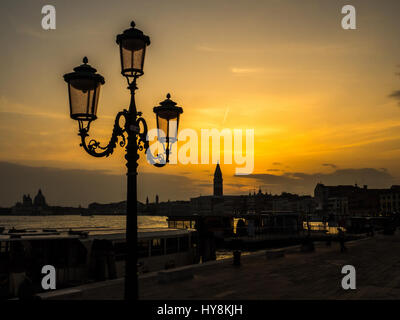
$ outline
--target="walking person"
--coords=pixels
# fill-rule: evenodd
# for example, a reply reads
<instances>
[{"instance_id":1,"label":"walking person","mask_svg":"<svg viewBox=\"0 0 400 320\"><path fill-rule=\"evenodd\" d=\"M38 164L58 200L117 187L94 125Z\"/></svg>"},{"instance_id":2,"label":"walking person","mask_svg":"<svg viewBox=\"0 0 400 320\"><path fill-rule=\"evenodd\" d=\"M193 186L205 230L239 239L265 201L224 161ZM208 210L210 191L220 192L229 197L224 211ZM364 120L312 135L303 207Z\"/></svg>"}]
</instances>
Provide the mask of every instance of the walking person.
<instances>
[{"instance_id":1,"label":"walking person","mask_svg":"<svg viewBox=\"0 0 400 320\"><path fill-rule=\"evenodd\" d=\"M342 253L347 251L347 248L345 246L345 235L342 229L341 228L337 228L338 230L338 235L340 244L340 248L341 252Z\"/></svg>"},{"instance_id":2,"label":"walking person","mask_svg":"<svg viewBox=\"0 0 400 320\"><path fill-rule=\"evenodd\" d=\"M369 223L367 222L365 225L365 230L367 231L366 234L367 237L370 236L371 228Z\"/></svg>"}]
</instances>

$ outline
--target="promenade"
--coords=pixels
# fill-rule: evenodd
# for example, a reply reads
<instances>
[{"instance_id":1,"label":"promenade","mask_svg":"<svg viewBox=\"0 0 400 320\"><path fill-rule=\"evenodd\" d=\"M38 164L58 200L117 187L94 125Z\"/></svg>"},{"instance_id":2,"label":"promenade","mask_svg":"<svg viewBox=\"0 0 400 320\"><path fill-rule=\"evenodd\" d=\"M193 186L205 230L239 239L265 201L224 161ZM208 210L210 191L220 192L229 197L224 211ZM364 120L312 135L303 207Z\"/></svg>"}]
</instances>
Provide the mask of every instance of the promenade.
<instances>
[{"instance_id":1,"label":"promenade","mask_svg":"<svg viewBox=\"0 0 400 320\"><path fill-rule=\"evenodd\" d=\"M192 267L193 278L163 284L159 283L157 273L147 275L140 277L140 299L217 299L360 299L400 299L400 236L398 231L395 236L376 235L372 238L368 238L347 243L348 251L340 254L339 244L333 241L330 248L323 243L317 244L315 252L309 253L299 252L298 247L291 247L284 257L267 259L265 255L265 251L242 257L242 264L238 267L232 265L232 259L218 261ZM58 299L122 299L123 283L122 279L110 281L74 288L76 294L59 295ZM356 269L356 290L344 290L341 286L341 281L344 275L340 273L342 268L346 264L353 265ZM49 293L47 297L52 299L56 298Z\"/></svg>"}]
</instances>

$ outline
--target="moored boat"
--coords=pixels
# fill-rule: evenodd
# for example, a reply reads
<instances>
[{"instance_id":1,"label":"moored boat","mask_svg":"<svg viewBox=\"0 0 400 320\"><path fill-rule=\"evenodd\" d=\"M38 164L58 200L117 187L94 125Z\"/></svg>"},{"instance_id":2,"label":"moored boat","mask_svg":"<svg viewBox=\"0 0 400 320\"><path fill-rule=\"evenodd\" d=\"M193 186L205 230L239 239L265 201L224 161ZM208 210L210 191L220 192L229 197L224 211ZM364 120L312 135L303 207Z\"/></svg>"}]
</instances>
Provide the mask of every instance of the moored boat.
<instances>
[{"instance_id":1,"label":"moored boat","mask_svg":"<svg viewBox=\"0 0 400 320\"><path fill-rule=\"evenodd\" d=\"M46 265L53 265L56 270L57 288L63 288L90 282L123 277L125 272L126 240L124 233L95 234L84 234L80 232L61 232L55 233L39 232L35 234L24 232L20 233L14 232L13 234L0 234L0 298L9 298L17 295L19 286L26 277L31 278L35 293L41 291L42 267ZM175 230L164 228L157 229L138 229L138 265L139 273L143 273L187 265L199 262L197 239L197 232L190 230Z\"/></svg>"}]
</instances>

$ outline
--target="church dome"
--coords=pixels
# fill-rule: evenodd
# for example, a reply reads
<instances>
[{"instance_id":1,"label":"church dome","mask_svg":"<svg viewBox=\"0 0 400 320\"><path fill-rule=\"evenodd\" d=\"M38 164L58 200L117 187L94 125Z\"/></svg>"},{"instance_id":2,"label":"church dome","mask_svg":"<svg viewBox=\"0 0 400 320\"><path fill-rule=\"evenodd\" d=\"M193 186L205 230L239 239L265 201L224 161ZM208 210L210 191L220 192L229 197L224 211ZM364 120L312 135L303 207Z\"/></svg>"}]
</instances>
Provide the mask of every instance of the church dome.
<instances>
[{"instance_id":1,"label":"church dome","mask_svg":"<svg viewBox=\"0 0 400 320\"><path fill-rule=\"evenodd\" d=\"M45 198L42 193L41 189L39 189L38 194L35 196L34 201L34 205L37 206L46 206L46 202Z\"/></svg>"}]
</instances>

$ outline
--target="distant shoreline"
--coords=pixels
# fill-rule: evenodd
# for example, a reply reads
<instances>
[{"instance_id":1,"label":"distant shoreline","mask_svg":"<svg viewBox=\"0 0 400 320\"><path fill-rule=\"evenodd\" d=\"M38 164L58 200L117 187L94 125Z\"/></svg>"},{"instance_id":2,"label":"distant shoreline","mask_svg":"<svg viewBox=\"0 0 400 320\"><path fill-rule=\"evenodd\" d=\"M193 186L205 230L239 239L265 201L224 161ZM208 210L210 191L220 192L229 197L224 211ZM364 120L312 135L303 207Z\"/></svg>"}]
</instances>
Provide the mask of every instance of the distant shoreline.
<instances>
[{"instance_id":1,"label":"distant shoreline","mask_svg":"<svg viewBox=\"0 0 400 320\"><path fill-rule=\"evenodd\" d=\"M37 216L43 217L48 216L68 216L68 215L88 217L93 216L124 216L127 214L125 213L100 213L82 214L84 215L77 213L59 213L39 214L14 214L10 209L10 212L6 213L4 213L0 212L0 217L6 216L10 217L23 216L30 216L34 217ZM149 214L143 213L138 213L138 216L155 216Z\"/></svg>"}]
</instances>

